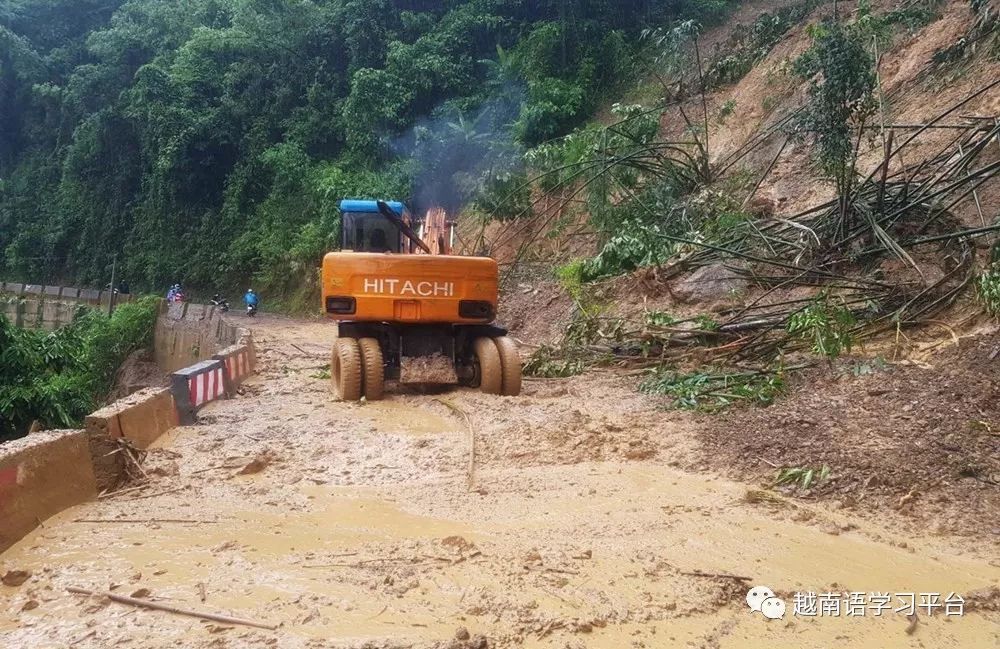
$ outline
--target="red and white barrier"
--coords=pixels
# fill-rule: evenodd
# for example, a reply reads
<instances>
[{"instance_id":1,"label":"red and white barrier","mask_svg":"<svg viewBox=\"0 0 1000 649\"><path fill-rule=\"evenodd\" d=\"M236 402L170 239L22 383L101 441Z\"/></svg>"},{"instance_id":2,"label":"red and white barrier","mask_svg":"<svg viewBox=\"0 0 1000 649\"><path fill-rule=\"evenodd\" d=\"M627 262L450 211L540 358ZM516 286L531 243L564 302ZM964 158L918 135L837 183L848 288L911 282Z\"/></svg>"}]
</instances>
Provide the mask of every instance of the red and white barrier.
<instances>
[{"instance_id":1,"label":"red and white barrier","mask_svg":"<svg viewBox=\"0 0 1000 649\"><path fill-rule=\"evenodd\" d=\"M211 401L222 398L226 395L226 380L225 367L222 361L213 359L200 362L189 367L174 372L171 377L171 390L177 410L178 417L181 424L186 425L195 423L195 413L198 408Z\"/></svg>"},{"instance_id":2,"label":"red and white barrier","mask_svg":"<svg viewBox=\"0 0 1000 649\"><path fill-rule=\"evenodd\" d=\"M239 349L231 355L224 358L224 361L228 378L235 384L241 383L243 379L251 374L253 370L251 360L250 350L244 347Z\"/></svg>"},{"instance_id":3,"label":"red and white barrier","mask_svg":"<svg viewBox=\"0 0 1000 649\"><path fill-rule=\"evenodd\" d=\"M210 401L223 397L225 393L225 385L223 375L223 369L220 367L201 374L198 374L189 378L189 403L196 408Z\"/></svg>"},{"instance_id":4,"label":"red and white barrier","mask_svg":"<svg viewBox=\"0 0 1000 649\"><path fill-rule=\"evenodd\" d=\"M234 396L238 387L243 381L254 373L256 364L256 356L252 338L248 331L241 339L239 343L222 350L212 357L223 363L225 369L226 383L226 389L229 396Z\"/></svg>"}]
</instances>

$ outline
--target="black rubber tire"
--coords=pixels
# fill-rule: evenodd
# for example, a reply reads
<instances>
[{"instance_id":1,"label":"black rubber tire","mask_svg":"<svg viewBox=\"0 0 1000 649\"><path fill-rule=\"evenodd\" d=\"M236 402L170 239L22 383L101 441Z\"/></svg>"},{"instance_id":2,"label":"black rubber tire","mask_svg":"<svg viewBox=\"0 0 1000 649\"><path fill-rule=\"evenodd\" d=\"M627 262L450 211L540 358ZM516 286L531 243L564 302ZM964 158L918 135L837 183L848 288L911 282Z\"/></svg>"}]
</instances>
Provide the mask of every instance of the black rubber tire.
<instances>
[{"instance_id":1,"label":"black rubber tire","mask_svg":"<svg viewBox=\"0 0 1000 649\"><path fill-rule=\"evenodd\" d=\"M503 383L502 365L499 350L491 338L482 337L474 341L473 348L478 366L479 388L483 393L501 395Z\"/></svg>"},{"instance_id":2,"label":"black rubber tire","mask_svg":"<svg viewBox=\"0 0 1000 649\"><path fill-rule=\"evenodd\" d=\"M362 363L361 352L357 340L353 338L339 338L336 342L333 350L331 366L331 378L334 393L339 400L346 401L356 401L360 399L362 394Z\"/></svg>"},{"instance_id":3,"label":"black rubber tire","mask_svg":"<svg viewBox=\"0 0 1000 649\"><path fill-rule=\"evenodd\" d=\"M493 339L498 349L501 361L502 375L502 389L501 394L507 396L517 396L521 393L522 381L522 366L520 356L516 345L512 339L506 336L502 336Z\"/></svg>"},{"instance_id":4,"label":"black rubber tire","mask_svg":"<svg viewBox=\"0 0 1000 649\"><path fill-rule=\"evenodd\" d=\"M381 400L384 396L385 369L382 351L379 342L374 338L363 338L358 341L361 354L363 369L363 393L366 400L371 401Z\"/></svg>"}]
</instances>

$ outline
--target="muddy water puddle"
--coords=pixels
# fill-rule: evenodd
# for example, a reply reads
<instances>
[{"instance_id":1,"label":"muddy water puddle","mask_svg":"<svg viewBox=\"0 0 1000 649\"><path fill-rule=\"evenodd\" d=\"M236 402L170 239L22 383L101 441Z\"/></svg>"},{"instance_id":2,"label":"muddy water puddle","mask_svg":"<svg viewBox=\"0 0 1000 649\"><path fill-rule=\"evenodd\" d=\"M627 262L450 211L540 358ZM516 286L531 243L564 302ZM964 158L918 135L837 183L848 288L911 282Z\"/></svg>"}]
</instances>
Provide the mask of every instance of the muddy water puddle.
<instances>
[{"instance_id":1,"label":"muddy water puddle","mask_svg":"<svg viewBox=\"0 0 1000 649\"><path fill-rule=\"evenodd\" d=\"M58 591L73 584L102 589L112 584L127 584L118 591L127 593L141 586L170 601L181 601L200 609L242 612L263 611L256 615L277 621L301 618L293 634L320 638L389 635L401 637L441 637L445 625L432 612L407 602L386 606L377 595L364 601L357 578L342 579L343 574L371 562L373 568L392 558L366 551L367 545L425 538L442 538L460 532L473 539L468 529L458 523L419 516L402 511L390 501L373 498L360 489L349 493L334 489L304 487L314 506L308 512L253 511L217 509L218 520L210 523L161 523L150 525L123 523L82 523L75 520L87 515L88 505L62 512L1 556L0 566L28 570L44 579L58 579L57 596L35 612L20 614L21 619L30 620L55 615L62 619L76 619L82 600ZM16 629L15 609L0 608L0 629ZM301 616L294 604L305 598L314 600L315 615ZM198 604L198 583L207 584L206 604Z\"/></svg>"},{"instance_id":2,"label":"muddy water puddle","mask_svg":"<svg viewBox=\"0 0 1000 649\"><path fill-rule=\"evenodd\" d=\"M386 400L366 404L357 411L360 416L369 422L381 433L423 436L460 433L465 431L463 423L425 408L413 406L402 401Z\"/></svg>"},{"instance_id":3,"label":"muddy water puddle","mask_svg":"<svg viewBox=\"0 0 1000 649\"><path fill-rule=\"evenodd\" d=\"M769 514L766 509L748 506L741 502L747 490L742 485L662 468L633 465L609 476L612 485L603 493L587 494L564 507L577 513L576 518L618 518L622 527L637 519L651 518L656 537L662 539L662 555L681 569L747 574L775 588L790 590L800 587L814 590L836 583L846 589L902 591L976 589L1000 581L1000 569L972 559L952 558L937 552L926 541L889 538L893 544L873 541L871 537L885 533L852 521L847 525L858 532L827 531L832 527L845 526L846 517L823 513L828 521L804 524ZM552 516L536 519L521 519L517 524L540 528L553 525ZM802 509L812 519L810 510Z\"/></svg>"},{"instance_id":4,"label":"muddy water puddle","mask_svg":"<svg viewBox=\"0 0 1000 649\"><path fill-rule=\"evenodd\" d=\"M915 551L877 542L858 532L829 534L816 527L774 518L767 511L739 504L742 486L659 467L597 464L520 470L534 487L503 494L501 502L460 502L444 507L429 488L391 494L371 489L297 485L310 504L302 511L242 508L239 502L216 503L210 523L98 524L72 522L91 515L92 504L59 514L0 557L0 568L30 570L53 587L51 600L31 613L16 613L17 601L0 609L0 629L12 630L21 621L74 620L81 616L81 600L61 593L70 584L100 588L123 583L122 591L143 587L180 604L286 623L279 636L349 641L389 637L398 641L447 638L459 624L488 635L508 633L520 606L542 619L578 618L613 613L624 621L587 634L587 647L621 647L639 638L649 646L679 646L712 638L722 647L771 647L775 641L817 647L838 637L838 646L894 646L906 637L902 619L792 619L772 623L748 613L738 600L718 610L690 580L678 579L676 570L745 575L780 592L843 590L898 592L964 592L998 582L1000 570L971 559L938 556L932 545L911 541ZM922 638L948 647L996 646L997 621L972 614L957 620L930 619L921 623ZM482 549L484 558L452 565L429 553L426 543L457 535ZM201 637L205 632L160 613L145 613L165 636ZM571 634L558 629L542 638L527 634L525 647L563 646ZM590 558L566 564L567 546L593 549ZM522 567L519 557L535 546L542 557L538 566ZM503 481L504 472L486 472L481 480L488 485ZM198 583L206 584L206 602L199 603ZM647 623L629 622L630 616L651 616ZM471 604L482 605L483 613L469 614Z\"/></svg>"}]
</instances>

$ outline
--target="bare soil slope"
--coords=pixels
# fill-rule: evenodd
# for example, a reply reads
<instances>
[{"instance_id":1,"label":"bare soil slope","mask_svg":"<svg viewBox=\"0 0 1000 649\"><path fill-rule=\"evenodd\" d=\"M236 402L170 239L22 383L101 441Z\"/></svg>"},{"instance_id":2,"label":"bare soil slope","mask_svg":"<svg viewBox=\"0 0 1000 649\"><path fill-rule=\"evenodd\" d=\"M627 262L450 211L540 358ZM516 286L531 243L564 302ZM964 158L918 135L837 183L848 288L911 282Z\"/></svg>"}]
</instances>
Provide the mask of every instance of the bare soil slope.
<instances>
[{"instance_id":1,"label":"bare soil slope","mask_svg":"<svg viewBox=\"0 0 1000 649\"><path fill-rule=\"evenodd\" d=\"M844 508L880 517L894 511L913 522L909 527L943 535L964 534L997 550L1000 537L1000 406L996 385L998 341L994 334L967 338L920 363L884 365L872 359L844 360L835 367L812 370L797 378L792 393L767 408L741 408L699 421L699 437L703 442L702 452L717 467L732 475L755 476L770 482L778 467L829 468L832 477L800 495L810 499L834 500Z\"/></svg>"}]
</instances>

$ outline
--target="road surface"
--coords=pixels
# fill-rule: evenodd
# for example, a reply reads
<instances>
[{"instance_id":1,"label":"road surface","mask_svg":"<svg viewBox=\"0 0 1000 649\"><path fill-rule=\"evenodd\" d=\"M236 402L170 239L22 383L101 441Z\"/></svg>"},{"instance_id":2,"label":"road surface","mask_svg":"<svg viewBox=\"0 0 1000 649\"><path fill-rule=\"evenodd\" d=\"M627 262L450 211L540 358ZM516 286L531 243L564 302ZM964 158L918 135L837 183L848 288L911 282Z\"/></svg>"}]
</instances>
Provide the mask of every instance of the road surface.
<instances>
[{"instance_id":1,"label":"road surface","mask_svg":"<svg viewBox=\"0 0 1000 649\"><path fill-rule=\"evenodd\" d=\"M429 394L392 388L386 402L338 404L329 396L327 365L335 331L327 324L263 316L254 323L261 370L235 399L213 403L201 411L199 425L176 429L160 440L147 459L148 485L73 508L54 518L0 557L0 571L28 570L33 576L20 587L0 587L0 647L484 647L915 647L996 647L1000 641L997 601L975 593L1000 582L997 560L957 551L945 537L913 538L821 505L768 497L759 488L680 468L691 464L694 444L685 416L664 416L626 380L606 372L553 381L526 381L522 397L496 397L465 390ZM964 610L963 616L894 613L846 615L805 616L792 612L796 592L807 603L809 593L852 592L960 594L993 611ZM71 586L130 595L177 607L235 615L279 627L273 631L210 622L66 593ZM770 620L750 611L744 598L754 585L768 586L788 606L784 619Z\"/></svg>"}]
</instances>

